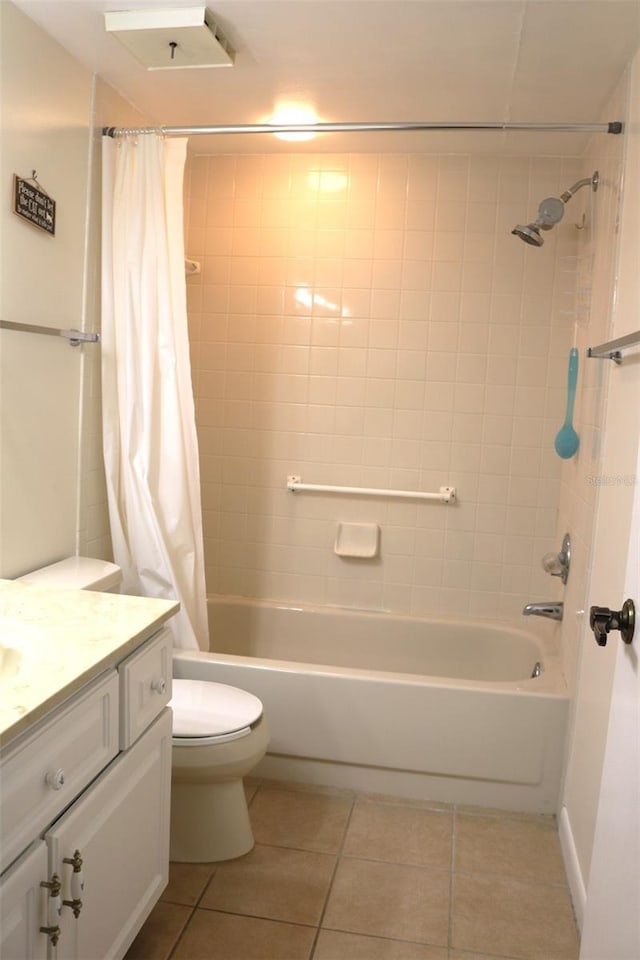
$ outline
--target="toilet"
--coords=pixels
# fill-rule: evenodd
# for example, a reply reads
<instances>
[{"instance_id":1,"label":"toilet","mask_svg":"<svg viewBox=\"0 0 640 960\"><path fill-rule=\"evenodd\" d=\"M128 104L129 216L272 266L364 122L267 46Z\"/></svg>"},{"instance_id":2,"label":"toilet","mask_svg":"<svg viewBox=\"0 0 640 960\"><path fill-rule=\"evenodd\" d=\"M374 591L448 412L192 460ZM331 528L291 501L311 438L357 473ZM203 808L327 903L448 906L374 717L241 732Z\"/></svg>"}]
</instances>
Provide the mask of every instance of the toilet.
<instances>
[{"instance_id":1,"label":"toilet","mask_svg":"<svg viewBox=\"0 0 640 960\"><path fill-rule=\"evenodd\" d=\"M173 679L171 706L173 714L170 860L185 862L207 862L234 859L248 852L254 844L244 789L243 780L265 755L269 741L269 733L261 701L252 694L228 685L199 679ZM117 592L122 576L120 567L107 561L81 557L71 557L24 575L20 580L35 585L110 592Z\"/></svg>"},{"instance_id":2,"label":"toilet","mask_svg":"<svg viewBox=\"0 0 640 960\"><path fill-rule=\"evenodd\" d=\"M171 859L184 862L204 862L232 859L247 853L254 844L242 778L249 774L266 753L269 735L261 701L252 694L228 685L204 680L174 679L171 706L174 712L173 725L171 823Z\"/></svg>"}]
</instances>

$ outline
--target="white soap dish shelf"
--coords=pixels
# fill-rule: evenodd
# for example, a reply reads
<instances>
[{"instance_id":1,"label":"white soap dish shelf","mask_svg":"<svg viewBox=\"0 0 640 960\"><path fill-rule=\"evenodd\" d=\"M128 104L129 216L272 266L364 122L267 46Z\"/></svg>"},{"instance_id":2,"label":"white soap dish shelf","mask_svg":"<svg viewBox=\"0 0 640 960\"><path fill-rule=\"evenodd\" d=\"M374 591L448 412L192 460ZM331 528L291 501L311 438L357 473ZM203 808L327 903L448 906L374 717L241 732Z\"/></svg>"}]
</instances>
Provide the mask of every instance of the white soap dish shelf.
<instances>
[{"instance_id":1,"label":"white soap dish shelf","mask_svg":"<svg viewBox=\"0 0 640 960\"><path fill-rule=\"evenodd\" d=\"M350 558L369 559L376 557L379 551L379 525L370 523L344 523L340 522L337 528L334 550L338 556Z\"/></svg>"}]
</instances>

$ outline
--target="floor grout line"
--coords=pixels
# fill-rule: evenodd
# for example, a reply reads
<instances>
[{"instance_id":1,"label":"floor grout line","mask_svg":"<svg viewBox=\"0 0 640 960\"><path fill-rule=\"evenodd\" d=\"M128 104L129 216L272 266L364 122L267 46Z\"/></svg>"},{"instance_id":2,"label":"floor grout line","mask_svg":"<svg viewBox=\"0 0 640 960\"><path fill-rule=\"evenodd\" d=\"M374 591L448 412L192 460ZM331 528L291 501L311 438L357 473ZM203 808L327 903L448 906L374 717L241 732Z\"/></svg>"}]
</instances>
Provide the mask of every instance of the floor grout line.
<instances>
[{"instance_id":1,"label":"floor grout line","mask_svg":"<svg viewBox=\"0 0 640 960\"><path fill-rule=\"evenodd\" d=\"M455 860L457 832L457 815L454 809L452 820L451 849L449 896L448 941L447 945L450 952L453 948L454 901L455 891Z\"/></svg>"},{"instance_id":2,"label":"floor grout line","mask_svg":"<svg viewBox=\"0 0 640 960\"><path fill-rule=\"evenodd\" d=\"M355 808L357 800L357 794L352 799L348 817L345 824L342 839L336 855L336 861L334 866L321 912L316 929L316 931L309 955L309 960L313 960L315 953L323 922L331 895L335 878L341 862L348 832Z\"/></svg>"},{"instance_id":3,"label":"floor grout line","mask_svg":"<svg viewBox=\"0 0 640 960\"><path fill-rule=\"evenodd\" d=\"M191 911L175 942L166 956L166 960L172 960L179 945L186 933L195 914L196 908L194 905L191 909Z\"/></svg>"}]
</instances>

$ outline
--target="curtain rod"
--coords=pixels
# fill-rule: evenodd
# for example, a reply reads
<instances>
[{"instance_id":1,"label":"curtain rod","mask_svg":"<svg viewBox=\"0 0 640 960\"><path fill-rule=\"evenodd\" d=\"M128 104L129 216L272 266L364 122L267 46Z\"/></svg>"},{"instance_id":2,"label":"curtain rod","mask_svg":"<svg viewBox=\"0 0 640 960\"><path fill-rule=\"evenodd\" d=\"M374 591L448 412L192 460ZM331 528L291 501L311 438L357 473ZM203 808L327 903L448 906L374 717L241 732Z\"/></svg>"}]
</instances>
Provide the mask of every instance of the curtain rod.
<instances>
[{"instance_id":1,"label":"curtain rod","mask_svg":"<svg viewBox=\"0 0 640 960\"><path fill-rule=\"evenodd\" d=\"M265 123L240 125L176 126L129 128L103 127L103 136L113 137L130 134L159 133L168 136L235 134L319 133L366 132L473 130L572 132L621 134L624 126L620 121L604 123L524 123L507 121L503 122L465 122L398 121L394 122L341 122L306 124L273 124Z\"/></svg>"}]
</instances>

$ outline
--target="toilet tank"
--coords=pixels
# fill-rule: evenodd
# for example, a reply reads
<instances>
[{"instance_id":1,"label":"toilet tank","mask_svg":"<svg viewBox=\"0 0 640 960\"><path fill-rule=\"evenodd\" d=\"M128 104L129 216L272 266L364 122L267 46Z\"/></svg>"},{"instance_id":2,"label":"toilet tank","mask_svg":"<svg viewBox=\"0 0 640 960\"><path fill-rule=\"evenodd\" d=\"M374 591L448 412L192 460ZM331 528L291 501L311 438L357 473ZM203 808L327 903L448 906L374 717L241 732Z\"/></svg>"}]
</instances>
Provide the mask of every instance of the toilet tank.
<instances>
[{"instance_id":1,"label":"toilet tank","mask_svg":"<svg viewBox=\"0 0 640 960\"><path fill-rule=\"evenodd\" d=\"M122 572L119 566L111 562L87 557L74 556L35 570L17 579L28 584L41 586L88 590L103 592L117 592L122 579Z\"/></svg>"}]
</instances>

